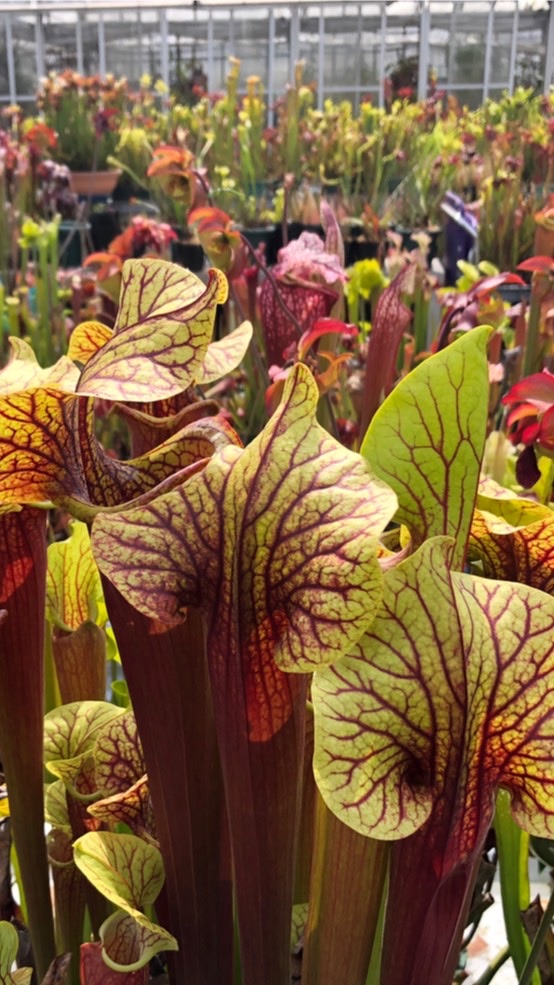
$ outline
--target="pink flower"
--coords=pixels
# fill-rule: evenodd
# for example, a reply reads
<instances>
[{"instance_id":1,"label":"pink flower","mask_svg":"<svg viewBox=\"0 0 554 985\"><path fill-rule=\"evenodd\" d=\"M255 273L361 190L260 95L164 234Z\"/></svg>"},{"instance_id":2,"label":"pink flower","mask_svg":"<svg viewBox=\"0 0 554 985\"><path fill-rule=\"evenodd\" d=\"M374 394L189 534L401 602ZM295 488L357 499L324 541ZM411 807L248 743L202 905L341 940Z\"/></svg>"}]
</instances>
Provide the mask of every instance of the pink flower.
<instances>
[{"instance_id":1,"label":"pink flower","mask_svg":"<svg viewBox=\"0 0 554 985\"><path fill-rule=\"evenodd\" d=\"M316 233L302 232L297 240L293 240L279 251L277 264L274 269L274 275L279 278L293 276L295 280L308 281L319 281L329 285L347 281L347 276L337 256L326 252L325 245L322 240Z\"/></svg>"}]
</instances>

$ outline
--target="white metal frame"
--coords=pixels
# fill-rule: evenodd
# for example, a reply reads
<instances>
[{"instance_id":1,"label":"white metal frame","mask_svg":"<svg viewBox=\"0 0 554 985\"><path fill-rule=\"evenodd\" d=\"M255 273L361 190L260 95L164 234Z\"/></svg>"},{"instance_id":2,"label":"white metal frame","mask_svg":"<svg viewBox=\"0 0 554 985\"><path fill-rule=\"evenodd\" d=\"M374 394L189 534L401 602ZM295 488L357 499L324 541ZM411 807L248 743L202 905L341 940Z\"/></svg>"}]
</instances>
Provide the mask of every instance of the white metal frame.
<instances>
[{"instance_id":1,"label":"white metal frame","mask_svg":"<svg viewBox=\"0 0 554 985\"><path fill-rule=\"evenodd\" d=\"M111 14L132 10L136 12L138 29L137 38L139 65L143 67L140 55L141 10L159 10L160 74L167 86L170 82L169 35L169 17L172 10L188 9L194 17L198 6L190 0L185 3L171 0L32 0L26 3L21 0L0 0L0 31L3 19L6 44L8 93L0 93L0 102L30 101L34 97L17 92L17 75L15 69L13 19L19 15L34 16L35 34L35 66L38 80L45 74L45 18L50 14L66 11L75 16L75 50L77 71L84 72L84 50L83 31L84 15L91 13L97 16L98 63L100 73L106 73L106 25ZM260 74L267 88L269 106L275 101L275 59L276 17L282 8L290 12L289 82L293 80L295 64L299 56L301 4L280 2L263 5L257 0L242 0L241 4L224 3L220 0L199 0L202 10L207 10L206 29L208 87L212 90L216 87L215 54L214 9L229 11L228 51L232 54L234 33L233 12L248 6L267 9L267 28L268 50L267 64L260 67ZM384 105L383 83L385 74L388 28L396 19L385 0L376 0L370 3L357 2L357 28L360 38L364 28L364 7L371 6L380 18L378 65L380 81L378 86L362 87L362 52L359 46L352 52L355 80L352 86L340 85L340 78L325 86L325 59L327 2L319 3L319 34L317 46L317 60L318 106L322 108L324 99L335 92L349 92L357 107L362 94L376 94L380 106ZM478 17L486 19L484 79L479 83L463 83L463 90L481 91L484 99L492 92L496 93L506 87L491 83L491 57L493 44L496 0L480 0ZM431 0L415 0L414 7L419 17L419 58L417 88L418 97L423 99L427 91L430 56ZM550 4L545 48L544 91L548 92L553 82L554 68L554 0ZM517 59L518 34L522 18L523 0L516 0L513 18L507 88L513 91ZM456 12L463 7L460 0L455 0L450 19L450 32L455 34ZM451 56L449 60L447 90L455 92L459 86L451 82ZM451 37L452 51L455 38Z\"/></svg>"}]
</instances>

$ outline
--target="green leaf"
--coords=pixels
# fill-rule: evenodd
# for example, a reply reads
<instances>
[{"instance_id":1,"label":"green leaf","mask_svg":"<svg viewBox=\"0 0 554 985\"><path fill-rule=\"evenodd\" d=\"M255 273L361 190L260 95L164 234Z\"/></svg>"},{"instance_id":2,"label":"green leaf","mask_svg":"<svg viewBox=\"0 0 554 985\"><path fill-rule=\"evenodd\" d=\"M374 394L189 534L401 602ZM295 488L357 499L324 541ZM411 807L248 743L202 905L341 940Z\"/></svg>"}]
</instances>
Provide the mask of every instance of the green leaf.
<instances>
[{"instance_id":1,"label":"green leaf","mask_svg":"<svg viewBox=\"0 0 554 985\"><path fill-rule=\"evenodd\" d=\"M119 910L106 919L100 928L99 934L103 946L102 955L106 964L115 971L130 972L143 968L157 954L163 951L178 951L178 943L171 934L151 921L141 913L129 913Z\"/></svg>"},{"instance_id":2,"label":"green leaf","mask_svg":"<svg viewBox=\"0 0 554 985\"><path fill-rule=\"evenodd\" d=\"M224 627L235 614L239 587L246 649L275 646L275 660L281 669L305 671L334 659L351 646L371 621L380 598L381 573L376 558L377 539L393 513L397 502L389 487L374 477L361 458L338 444L314 421L318 392L310 371L299 363L289 377L282 404L261 435L244 450L231 446L212 457L204 471L146 508L98 519L93 528L94 553L101 569L132 604L148 616L171 625L181 621L185 605L201 604L209 611L218 607L222 637L230 631Z\"/></svg>"},{"instance_id":3,"label":"green leaf","mask_svg":"<svg viewBox=\"0 0 554 985\"><path fill-rule=\"evenodd\" d=\"M554 773L552 764L554 669L554 598L525 586L480 579L448 571L449 542L438 537L386 574L383 606L372 627L348 657L315 674L312 691L316 723L314 767L317 782L330 809L361 833L387 839L402 838L416 831L443 803L449 805L448 835L442 864L444 872L474 854L491 822L495 791L501 786L510 790L512 816L526 831L547 836L554 832Z\"/></svg>"},{"instance_id":4,"label":"green leaf","mask_svg":"<svg viewBox=\"0 0 554 985\"><path fill-rule=\"evenodd\" d=\"M77 393L114 400L146 401L166 398L182 391L192 384L199 373L212 335L217 304L226 301L228 288L226 278L220 271L210 270L207 286L188 270L162 260L142 259L125 262L123 269L120 303L113 336L86 362L77 386Z\"/></svg>"},{"instance_id":5,"label":"green leaf","mask_svg":"<svg viewBox=\"0 0 554 985\"><path fill-rule=\"evenodd\" d=\"M47 598L46 618L55 625L66 630L77 630L80 625L88 620L95 621L103 596L99 571L94 560L90 544L90 538L86 524L74 520L70 525L70 535L67 540L51 544L48 549Z\"/></svg>"},{"instance_id":6,"label":"green leaf","mask_svg":"<svg viewBox=\"0 0 554 985\"><path fill-rule=\"evenodd\" d=\"M86 761L91 758L98 733L105 724L123 713L123 710L103 701L77 701L60 707L49 712L44 718L44 758L49 771L58 778L63 780L72 794L78 798L79 794L75 787L75 781Z\"/></svg>"},{"instance_id":7,"label":"green leaf","mask_svg":"<svg viewBox=\"0 0 554 985\"><path fill-rule=\"evenodd\" d=\"M134 714L128 709L115 718L108 721L97 733L94 748L95 772L98 788L106 797L123 792L144 775L146 769Z\"/></svg>"},{"instance_id":8,"label":"green leaf","mask_svg":"<svg viewBox=\"0 0 554 985\"><path fill-rule=\"evenodd\" d=\"M211 342L207 348L205 357L196 379L198 385L205 386L220 379L235 369L242 362L252 338L253 332L252 324L246 320L232 332L215 342Z\"/></svg>"},{"instance_id":9,"label":"green leaf","mask_svg":"<svg viewBox=\"0 0 554 985\"><path fill-rule=\"evenodd\" d=\"M299 363L287 379L282 404L264 430L244 451L232 446L213 456L203 471L168 494L156 498L148 508L100 519L93 527L93 549L99 566L126 601L150 618L173 627L182 620L186 606L202 608L208 629L207 650L219 748L226 784L236 878L236 894L245 977L269 985L282 981L290 962L290 920L293 892L296 816L307 681L303 672L335 659L348 650L374 618L381 599L382 573L376 557L378 538L396 508L396 497L382 481L375 479L364 460L337 443L315 420L319 392L309 369ZM259 899L266 901L260 915Z\"/></svg>"},{"instance_id":10,"label":"green leaf","mask_svg":"<svg viewBox=\"0 0 554 985\"><path fill-rule=\"evenodd\" d=\"M487 415L488 369L485 349L491 329L484 326L469 332L443 350L423 362L397 385L375 414L362 443L361 451L377 475L389 484L398 495L399 507L396 519L409 528L414 549L430 537L443 534L455 539L453 567L462 567L477 489L486 432Z\"/></svg>"},{"instance_id":11,"label":"green leaf","mask_svg":"<svg viewBox=\"0 0 554 985\"><path fill-rule=\"evenodd\" d=\"M162 887L165 878L161 853L156 847L131 834L116 834L107 831L86 833L74 842L74 859L76 865L97 890L116 906L133 916L139 908L154 903Z\"/></svg>"},{"instance_id":12,"label":"green leaf","mask_svg":"<svg viewBox=\"0 0 554 985\"><path fill-rule=\"evenodd\" d=\"M19 946L19 939L17 931L13 925L6 921L0 921L0 985L29 985L33 972L33 968L20 968L13 972L11 970L12 966L15 961Z\"/></svg>"},{"instance_id":13,"label":"green leaf","mask_svg":"<svg viewBox=\"0 0 554 985\"><path fill-rule=\"evenodd\" d=\"M531 946L521 920L521 913L530 906L530 890L528 869L529 851L529 835L516 825L510 814L510 799L507 791L500 790L496 799L496 809L494 823L499 860L500 886L506 933L514 966L519 977L523 971ZM540 985L539 973L535 971L532 985Z\"/></svg>"}]
</instances>

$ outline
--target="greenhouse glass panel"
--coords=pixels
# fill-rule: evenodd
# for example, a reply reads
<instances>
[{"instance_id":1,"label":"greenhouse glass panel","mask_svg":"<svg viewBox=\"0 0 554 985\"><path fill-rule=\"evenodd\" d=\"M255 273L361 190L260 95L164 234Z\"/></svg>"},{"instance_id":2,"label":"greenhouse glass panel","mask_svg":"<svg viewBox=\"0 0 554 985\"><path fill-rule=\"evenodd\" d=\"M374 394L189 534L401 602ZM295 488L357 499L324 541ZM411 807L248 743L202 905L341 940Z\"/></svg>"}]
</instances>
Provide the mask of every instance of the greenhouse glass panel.
<instances>
[{"instance_id":1,"label":"greenhouse glass panel","mask_svg":"<svg viewBox=\"0 0 554 985\"><path fill-rule=\"evenodd\" d=\"M233 13L234 49L234 54L241 62L240 88L244 91L246 80L249 76L257 75L266 80L268 76L268 49L269 45L268 30L269 24L266 8L247 9L238 7Z\"/></svg>"},{"instance_id":2,"label":"greenhouse glass panel","mask_svg":"<svg viewBox=\"0 0 554 985\"><path fill-rule=\"evenodd\" d=\"M273 57L273 98L281 95L290 79L291 35L292 31L291 27L292 21L289 7L274 7L274 34Z\"/></svg>"},{"instance_id":3,"label":"greenhouse glass panel","mask_svg":"<svg viewBox=\"0 0 554 985\"><path fill-rule=\"evenodd\" d=\"M219 92L224 89L229 69L229 59L234 53L234 22L233 11L228 9L210 11L210 18L206 30L206 48L202 48L202 60L199 51L195 52L196 65L207 71L207 65L210 83L208 88L213 92ZM211 39L211 49L209 39Z\"/></svg>"},{"instance_id":4,"label":"greenhouse glass panel","mask_svg":"<svg viewBox=\"0 0 554 985\"><path fill-rule=\"evenodd\" d=\"M507 89L510 83L510 70L514 17L515 12L514 5L503 4L495 6L494 21L493 42L490 55L489 77L490 87L500 85Z\"/></svg>"},{"instance_id":5,"label":"greenhouse glass panel","mask_svg":"<svg viewBox=\"0 0 554 985\"><path fill-rule=\"evenodd\" d=\"M430 3L429 61L430 69L435 73L438 88L446 88L452 80L453 66L453 46L452 41L455 36L456 28L456 20L460 5L452 3L444 3L440 0Z\"/></svg>"},{"instance_id":6,"label":"greenhouse glass panel","mask_svg":"<svg viewBox=\"0 0 554 985\"><path fill-rule=\"evenodd\" d=\"M410 5L411 12L406 12L406 4L394 3L387 7L386 34L384 53L385 95L387 100L398 96L417 94L418 81L420 36L419 38L420 20L419 15L414 6Z\"/></svg>"},{"instance_id":7,"label":"greenhouse glass panel","mask_svg":"<svg viewBox=\"0 0 554 985\"><path fill-rule=\"evenodd\" d=\"M140 27L139 62L140 73L138 79L146 73L153 78L159 78L162 73L162 65L160 35L160 19L158 11L139 10L140 22L137 17L137 28Z\"/></svg>"},{"instance_id":8,"label":"greenhouse glass panel","mask_svg":"<svg viewBox=\"0 0 554 985\"><path fill-rule=\"evenodd\" d=\"M224 62L226 57L226 49L216 42L213 47L211 64L209 56L209 15L207 11L186 9L168 8L166 17L168 50L167 57L170 85L177 98L185 102L190 102L193 87L218 89L220 85L218 78L214 76L210 77L210 70L215 71L215 66L220 67L220 62Z\"/></svg>"},{"instance_id":9,"label":"greenhouse glass panel","mask_svg":"<svg viewBox=\"0 0 554 985\"><path fill-rule=\"evenodd\" d=\"M486 15L479 17L477 10L473 15L464 13L458 15L456 22L456 31L453 41L451 82L458 85L470 84L483 86L485 79L485 66L487 23Z\"/></svg>"},{"instance_id":10,"label":"greenhouse glass panel","mask_svg":"<svg viewBox=\"0 0 554 985\"><path fill-rule=\"evenodd\" d=\"M141 61L142 39L142 31L140 19L140 11L110 11L104 14L103 23L103 28L105 43L105 64L107 72L125 76L129 81L131 85L136 85L142 73Z\"/></svg>"},{"instance_id":11,"label":"greenhouse glass panel","mask_svg":"<svg viewBox=\"0 0 554 985\"><path fill-rule=\"evenodd\" d=\"M44 56L45 68L47 72L52 71L56 72L65 69L77 70L77 15L73 11L62 14L52 13L46 13L42 15L44 46Z\"/></svg>"},{"instance_id":12,"label":"greenhouse glass panel","mask_svg":"<svg viewBox=\"0 0 554 985\"><path fill-rule=\"evenodd\" d=\"M362 4L361 15L360 48L360 84L362 98L369 94L378 92L382 83L381 74L381 55L382 51L381 38L383 15L380 3Z\"/></svg>"},{"instance_id":13,"label":"greenhouse glass panel","mask_svg":"<svg viewBox=\"0 0 554 985\"><path fill-rule=\"evenodd\" d=\"M10 19L15 82L15 90L16 102L26 103L35 99L38 84L36 54L36 21L34 16L19 15Z\"/></svg>"},{"instance_id":14,"label":"greenhouse glass panel","mask_svg":"<svg viewBox=\"0 0 554 985\"><path fill-rule=\"evenodd\" d=\"M548 34L549 9L529 10L520 10L516 51L515 74L514 82L516 86L522 86L540 91L544 85L544 78L546 55L546 41Z\"/></svg>"},{"instance_id":15,"label":"greenhouse glass panel","mask_svg":"<svg viewBox=\"0 0 554 985\"><path fill-rule=\"evenodd\" d=\"M307 83L319 83L320 17L321 6L313 5L306 8L300 17L299 32L299 56L304 62L303 80ZM325 46L325 34L322 41Z\"/></svg>"},{"instance_id":16,"label":"greenhouse glass panel","mask_svg":"<svg viewBox=\"0 0 554 985\"><path fill-rule=\"evenodd\" d=\"M81 16L81 33L82 39L83 71L85 75L92 75L97 73L100 69L98 26L99 17L91 13L87 13Z\"/></svg>"},{"instance_id":17,"label":"greenhouse glass panel","mask_svg":"<svg viewBox=\"0 0 554 985\"><path fill-rule=\"evenodd\" d=\"M0 19L0 102L10 102L10 82L7 52L10 45L9 28L9 21L7 16Z\"/></svg>"},{"instance_id":18,"label":"greenhouse glass panel","mask_svg":"<svg viewBox=\"0 0 554 985\"><path fill-rule=\"evenodd\" d=\"M355 102L360 87L362 60L359 40L361 27L361 17L359 4L331 4L325 8L325 43L323 65L323 88L326 95L332 93L333 99L337 101L336 86L347 90L350 94L349 98Z\"/></svg>"}]
</instances>

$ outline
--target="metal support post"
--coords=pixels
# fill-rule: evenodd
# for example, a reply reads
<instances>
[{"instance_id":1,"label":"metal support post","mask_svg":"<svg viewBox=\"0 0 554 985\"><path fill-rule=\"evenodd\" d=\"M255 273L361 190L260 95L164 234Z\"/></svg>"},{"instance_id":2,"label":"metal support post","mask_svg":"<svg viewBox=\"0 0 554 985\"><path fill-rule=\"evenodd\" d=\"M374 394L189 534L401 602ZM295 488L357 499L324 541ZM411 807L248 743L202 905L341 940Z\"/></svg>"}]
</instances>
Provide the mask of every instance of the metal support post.
<instances>
[{"instance_id":1,"label":"metal support post","mask_svg":"<svg viewBox=\"0 0 554 985\"><path fill-rule=\"evenodd\" d=\"M46 72L45 64L44 41L44 30L42 14L37 12L35 22L36 60L37 76L39 80L45 76Z\"/></svg>"},{"instance_id":2,"label":"metal support post","mask_svg":"<svg viewBox=\"0 0 554 985\"><path fill-rule=\"evenodd\" d=\"M516 1L513 17L509 72L509 78L508 87L510 95L513 94L516 64L518 31L519 25L519 6Z\"/></svg>"},{"instance_id":3,"label":"metal support post","mask_svg":"<svg viewBox=\"0 0 554 985\"><path fill-rule=\"evenodd\" d=\"M318 42L318 61L317 92L318 108L321 112L324 102L324 88L325 80L324 76L325 60L325 16L322 8L320 8L319 17Z\"/></svg>"},{"instance_id":4,"label":"metal support post","mask_svg":"<svg viewBox=\"0 0 554 985\"><path fill-rule=\"evenodd\" d=\"M105 37L103 13L99 10L98 17L98 40L99 62L99 72L103 77L106 73L106 60Z\"/></svg>"},{"instance_id":5,"label":"metal support post","mask_svg":"<svg viewBox=\"0 0 554 985\"><path fill-rule=\"evenodd\" d=\"M384 108L385 103L384 94L385 72L386 43L387 35L387 20L386 3L382 3L380 9L381 13L380 36L379 61L379 108Z\"/></svg>"},{"instance_id":6,"label":"metal support post","mask_svg":"<svg viewBox=\"0 0 554 985\"><path fill-rule=\"evenodd\" d=\"M484 74L483 85L483 101L488 98L489 93L491 70L493 34L494 24L494 16L495 0L490 0L487 22Z\"/></svg>"},{"instance_id":7,"label":"metal support post","mask_svg":"<svg viewBox=\"0 0 554 985\"><path fill-rule=\"evenodd\" d=\"M420 13L419 59L418 72L418 90L417 92L418 100L424 100L427 95L429 67L429 55L430 11L429 0L423 0Z\"/></svg>"},{"instance_id":8,"label":"metal support post","mask_svg":"<svg viewBox=\"0 0 554 985\"><path fill-rule=\"evenodd\" d=\"M160 27L160 74L162 82L169 88L170 77L169 66L169 41L168 30L167 9L161 9L159 21Z\"/></svg>"},{"instance_id":9,"label":"metal support post","mask_svg":"<svg viewBox=\"0 0 554 985\"><path fill-rule=\"evenodd\" d=\"M547 39L545 62L544 83L544 95L549 94L553 81L554 59L554 4L551 0L549 7L549 17Z\"/></svg>"},{"instance_id":10,"label":"metal support post","mask_svg":"<svg viewBox=\"0 0 554 985\"><path fill-rule=\"evenodd\" d=\"M6 50L7 54L8 79L9 97L11 104L15 104L17 100L16 83L13 40L11 21L10 15L6 13L5 18Z\"/></svg>"}]
</instances>

